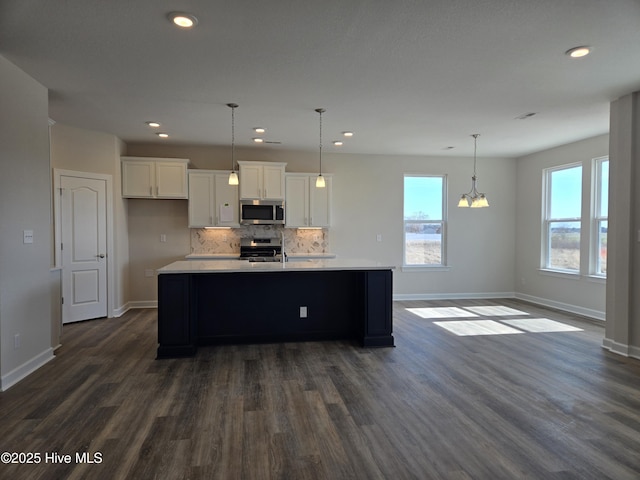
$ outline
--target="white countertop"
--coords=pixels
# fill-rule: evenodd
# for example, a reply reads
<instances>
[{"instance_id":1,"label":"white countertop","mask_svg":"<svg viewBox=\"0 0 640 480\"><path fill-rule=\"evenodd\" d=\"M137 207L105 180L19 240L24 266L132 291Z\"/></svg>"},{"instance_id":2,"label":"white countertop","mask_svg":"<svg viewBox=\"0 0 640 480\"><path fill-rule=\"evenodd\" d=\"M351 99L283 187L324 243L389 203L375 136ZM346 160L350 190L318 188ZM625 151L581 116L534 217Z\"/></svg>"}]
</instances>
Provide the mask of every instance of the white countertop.
<instances>
[{"instance_id":1,"label":"white countertop","mask_svg":"<svg viewBox=\"0 0 640 480\"><path fill-rule=\"evenodd\" d=\"M208 260L206 259L215 260L226 260L239 259L239 253L234 253L212 254L207 254L203 253L199 254L192 253L185 256L186 259L191 260L195 259L196 260Z\"/></svg>"},{"instance_id":2,"label":"white countertop","mask_svg":"<svg viewBox=\"0 0 640 480\"><path fill-rule=\"evenodd\" d=\"M240 254L236 253L209 254L203 253L199 254L193 253L185 256L186 259L191 260L227 260L238 259ZM291 259L327 259L336 258L336 254L328 253L287 253L287 256Z\"/></svg>"},{"instance_id":3,"label":"white countertop","mask_svg":"<svg viewBox=\"0 0 640 480\"><path fill-rule=\"evenodd\" d=\"M299 271L331 271L354 270L383 270L394 269L394 266L386 265L374 261L361 259L336 259L290 260L284 263L276 262L253 262L237 260L188 260L176 261L157 270L158 274L185 273L219 273L252 272Z\"/></svg>"}]
</instances>

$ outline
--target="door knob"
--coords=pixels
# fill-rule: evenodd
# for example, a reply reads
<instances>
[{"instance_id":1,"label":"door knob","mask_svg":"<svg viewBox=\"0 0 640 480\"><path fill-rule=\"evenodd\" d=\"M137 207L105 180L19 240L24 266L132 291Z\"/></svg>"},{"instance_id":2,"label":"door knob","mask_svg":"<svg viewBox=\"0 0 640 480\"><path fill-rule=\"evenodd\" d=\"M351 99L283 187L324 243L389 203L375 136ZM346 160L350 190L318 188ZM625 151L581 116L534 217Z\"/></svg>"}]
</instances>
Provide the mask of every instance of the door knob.
<instances>
[{"instance_id":1,"label":"door knob","mask_svg":"<svg viewBox=\"0 0 640 480\"><path fill-rule=\"evenodd\" d=\"M100 258L105 258L105 254L98 254L97 256Z\"/></svg>"}]
</instances>

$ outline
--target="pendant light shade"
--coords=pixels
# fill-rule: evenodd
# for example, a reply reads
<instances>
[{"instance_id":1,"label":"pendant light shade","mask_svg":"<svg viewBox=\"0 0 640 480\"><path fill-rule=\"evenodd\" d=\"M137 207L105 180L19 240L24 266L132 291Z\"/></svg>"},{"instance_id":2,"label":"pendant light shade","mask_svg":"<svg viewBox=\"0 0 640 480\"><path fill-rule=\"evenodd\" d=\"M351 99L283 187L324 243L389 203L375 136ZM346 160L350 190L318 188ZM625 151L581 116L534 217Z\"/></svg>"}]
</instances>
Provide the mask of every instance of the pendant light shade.
<instances>
[{"instance_id":1,"label":"pendant light shade","mask_svg":"<svg viewBox=\"0 0 640 480\"><path fill-rule=\"evenodd\" d=\"M229 176L228 185L238 185L239 181L238 176L235 170L234 152L235 144L235 110L239 105L234 103L230 103L226 105L231 108L232 114L231 139L231 154L232 170Z\"/></svg>"},{"instance_id":2,"label":"pendant light shade","mask_svg":"<svg viewBox=\"0 0 640 480\"><path fill-rule=\"evenodd\" d=\"M485 194L477 191L477 181L476 168L477 160L476 156L477 148L477 138L479 134L470 135L474 138L474 169L472 179L472 185L471 189L468 193L462 194L457 207L466 208L468 207L473 208L480 208L489 207L489 204Z\"/></svg>"},{"instance_id":3,"label":"pendant light shade","mask_svg":"<svg viewBox=\"0 0 640 480\"><path fill-rule=\"evenodd\" d=\"M322 175L322 115L326 110L322 108L318 108L314 110L319 114L319 174L316 180L316 188L325 188L326 185L324 177Z\"/></svg>"}]
</instances>

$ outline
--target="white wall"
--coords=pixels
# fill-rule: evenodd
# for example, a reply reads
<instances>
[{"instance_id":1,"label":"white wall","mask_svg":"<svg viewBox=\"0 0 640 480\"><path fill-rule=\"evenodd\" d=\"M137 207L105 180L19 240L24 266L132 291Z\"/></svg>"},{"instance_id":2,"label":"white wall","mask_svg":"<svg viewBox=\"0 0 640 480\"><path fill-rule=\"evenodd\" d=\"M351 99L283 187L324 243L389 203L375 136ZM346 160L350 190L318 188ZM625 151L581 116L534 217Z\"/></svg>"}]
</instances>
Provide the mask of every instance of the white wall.
<instances>
[{"instance_id":1,"label":"white wall","mask_svg":"<svg viewBox=\"0 0 640 480\"><path fill-rule=\"evenodd\" d=\"M517 209L516 236L516 290L521 298L597 318L604 319L605 313L606 285L603 280L596 280L587 276L552 275L540 271L541 263L543 170L546 168L580 162L583 166L584 176L583 191L591 189L591 159L609 155L609 135L602 135L522 157L517 160L517 178L518 194L516 198ZM586 201L583 205L583 210L591 208Z\"/></svg>"},{"instance_id":2,"label":"white wall","mask_svg":"<svg viewBox=\"0 0 640 480\"><path fill-rule=\"evenodd\" d=\"M52 306L51 263L50 185L48 105L47 90L0 55L0 114L2 127L0 131L0 366L1 389L4 390L52 358L51 337ZM33 244L23 244L23 230L33 230ZM15 334L20 336L20 347L14 347Z\"/></svg>"},{"instance_id":3,"label":"white wall","mask_svg":"<svg viewBox=\"0 0 640 480\"><path fill-rule=\"evenodd\" d=\"M510 159L477 159L480 186L487 194L492 207L486 209L457 209L459 194L469 191L473 166L472 158L326 154L323 158L323 171L334 174L333 195L333 219L329 234L330 250L341 257L371 258L398 267L394 273L394 292L397 298L479 297L512 295L514 286L515 224L515 162ZM404 173L413 174L448 174L449 226L448 256L450 268L444 271L402 272L403 178ZM186 201L132 200L129 204L129 218L132 300L144 303L156 299L155 280L144 276L144 269L156 268L189 253ZM230 169L230 149L221 148L128 144L127 155L191 158L192 167L206 169ZM268 148L236 149L236 159L241 160L287 161L287 171L315 172L317 168L317 153L281 151ZM167 244L159 244L159 233L167 234ZM376 242L376 234L381 234L383 242Z\"/></svg>"},{"instance_id":4,"label":"white wall","mask_svg":"<svg viewBox=\"0 0 640 480\"><path fill-rule=\"evenodd\" d=\"M117 316L128 308L130 287L129 280L128 214L127 209L127 201L121 198L121 166L120 157L124 151L124 144L116 137L112 135L68 126L57 122L51 129L51 162L52 168L92 173L107 174L112 175L113 201L113 230L112 235L114 256L113 267L113 282L108 282L112 288L112 304L110 308L113 314Z\"/></svg>"}]
</instances>

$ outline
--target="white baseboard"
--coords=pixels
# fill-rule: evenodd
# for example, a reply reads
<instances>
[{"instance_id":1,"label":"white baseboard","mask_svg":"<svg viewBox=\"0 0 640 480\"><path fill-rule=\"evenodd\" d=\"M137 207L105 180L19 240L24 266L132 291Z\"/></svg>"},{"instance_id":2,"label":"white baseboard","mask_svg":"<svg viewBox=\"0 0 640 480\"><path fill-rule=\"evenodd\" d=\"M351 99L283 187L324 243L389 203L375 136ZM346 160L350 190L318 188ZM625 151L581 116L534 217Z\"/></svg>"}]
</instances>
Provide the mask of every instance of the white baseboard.
<instances>
[{"instance_id":1,"label":"white baseboard","mask_svg":"<svg viewBox=\"0 0 640 480\"><path fill-rule=\"evenodd\" d=\"M131 308L128 302L120 307L113 310L113 317L115 318L119 317L123 315Z\"/></svg>"},{"instance_id":2,"label":"white baseboard","mask_svg":"<svg viewBox=\"0 0 640 480\"><path fill-rule=\"evenodd\" d=\"M48 349L19 366L8 373L1 378L1 386L0 391L5 391L56 357L54 357L52 348L48 348Z\"/></svg>"},{"instance_id":3,"label":"white baseboard","mask_svg":"<svg viewBox=\"0 0 640 480\"><path fill-rule=\"evenodd\" d=\"M607 350L613 353L627 357L631 357L633 358L640 359L640 347L632 346L625 344L619 343L607 338L604 338L602 343L602 347Z\"/></svg>"},{"instance_id":4,"label":"white baseboard","mask_svg":"<svg viewBox=\"0 0 640 480\"><path fill-rule=\"evenodd\" d=\"M432 300L443 300L466 299L486 299L509 298L514 298L514 292L487 292L483 293L452 293L422 294L393 294L393 301Z\"/></svg>"},{"instance_id":5,"label":"white baseboard","mask_svg":"<svg viewBox=\"0 0 640 480\"><path fill-rule=\"evenodd\" d=\"M586 308L561 302L556 301L516 292L515 294L515 298L529 302L579 315L603 321L606 319L606 312Z\"/></svg>"},{"instance_id":6,"label":"white baseboard","mask_svg":"<svg viewBox=\"0 0 640 480\"><path fill-rule=\"evenodd\" d=\"M151 300L147 301L136 301L128 302L124 305L118 308L113 310L113 317L119 317L123 315L127 312L132 309L157 308L158 303L157 300Z\"/></svg>"},{"instance_id":7,"label":"white baseboard","mask_svg":"<svg viewBox=\"0 0 640 480\"><path fill-rule=\"evenodd\" d=\"M158 306L158 301L156 300L150 300L146 301L137 301L129 302L129 308L133 309L152 308L157 308Z\"/></svg>"}]
</instances>

